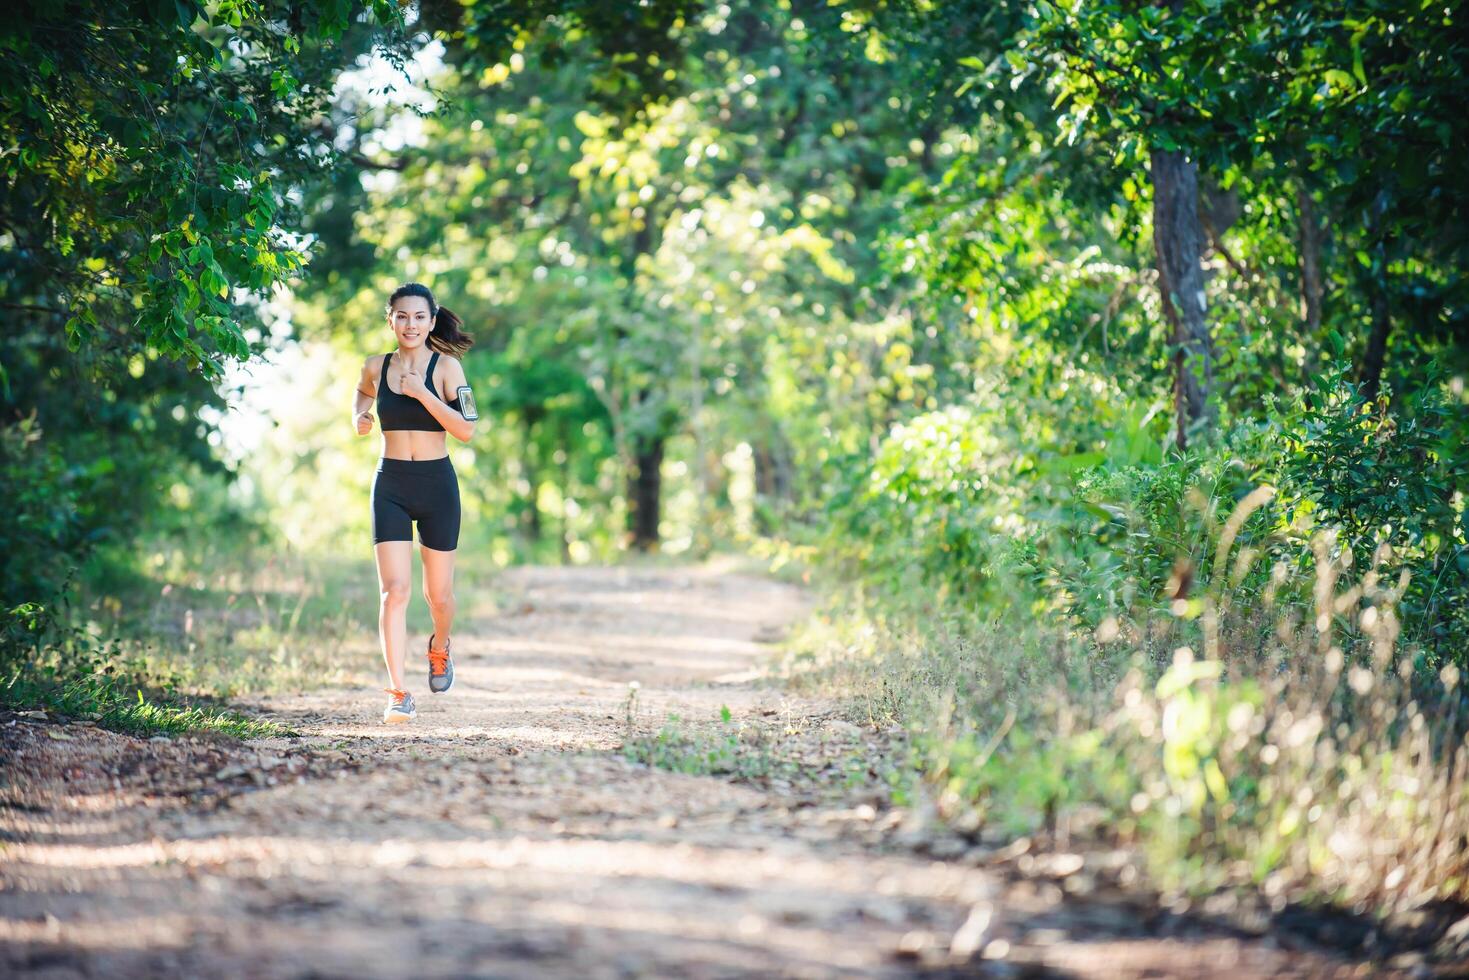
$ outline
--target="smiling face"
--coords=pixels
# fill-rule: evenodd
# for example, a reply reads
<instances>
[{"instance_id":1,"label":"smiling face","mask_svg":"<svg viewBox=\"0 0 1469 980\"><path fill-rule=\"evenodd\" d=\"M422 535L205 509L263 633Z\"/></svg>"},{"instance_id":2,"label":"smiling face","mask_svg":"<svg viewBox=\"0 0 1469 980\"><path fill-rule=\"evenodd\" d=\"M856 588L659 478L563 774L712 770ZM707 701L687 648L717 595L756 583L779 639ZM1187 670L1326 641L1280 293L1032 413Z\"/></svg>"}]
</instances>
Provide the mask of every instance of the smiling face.
<instances>
[{"instance_id":1,"label":"smiling face","mask_svg":"<svg viewBox=\"0 0 1469 980\"><path fill-rule=\"evenodd\" d=\"M410 349L424 344L433 326L433 318L428 300L419 296L404 296L395 301L388 315L388 321L395 334L401 348Z\"/></svg>"}]
</instances>

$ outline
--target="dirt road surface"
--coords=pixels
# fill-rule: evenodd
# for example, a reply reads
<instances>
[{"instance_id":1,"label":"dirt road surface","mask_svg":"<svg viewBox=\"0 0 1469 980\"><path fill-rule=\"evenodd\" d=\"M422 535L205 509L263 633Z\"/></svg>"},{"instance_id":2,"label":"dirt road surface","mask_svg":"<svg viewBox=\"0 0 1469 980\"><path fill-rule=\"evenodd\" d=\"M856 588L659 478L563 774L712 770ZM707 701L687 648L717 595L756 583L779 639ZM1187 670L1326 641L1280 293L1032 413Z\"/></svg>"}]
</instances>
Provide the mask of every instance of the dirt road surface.
<instances>
[{"instance_id":1,"label":"dirt road surface","mask_svg":"<svg viewBox=\"0 0 1469 980\"><path fill-rule=\"evenodd\" d=\"M384 696L374 689L333 690L247 703L302 736L245 743L193 737L151 742L56 718L3 715L4 774L0 792L0 974L50 977L322 977L1358 976L1366 969L1317 950L1222 929L1179 928L1124 903L1072 898L1063 861L1023 881L997 871L990 853L932 837L915 814L897 809L863 760L877 743L829 702L791 696L761 678L775 642L809 607L800 589L713 563L682 568L518 568L502 578L510 599L493 615L462 617L455 632L456 687L443 697L428 694L417 632L410 661L420 717L405 727L380 724ZM680 733L715 746L733 730L767 739L770 766L749 778L678 772L630 761L621 749L629 734L656 733L673 713ZM808 779L779 763L783 753L803 759Z\"/></svg>"}]
</instances>

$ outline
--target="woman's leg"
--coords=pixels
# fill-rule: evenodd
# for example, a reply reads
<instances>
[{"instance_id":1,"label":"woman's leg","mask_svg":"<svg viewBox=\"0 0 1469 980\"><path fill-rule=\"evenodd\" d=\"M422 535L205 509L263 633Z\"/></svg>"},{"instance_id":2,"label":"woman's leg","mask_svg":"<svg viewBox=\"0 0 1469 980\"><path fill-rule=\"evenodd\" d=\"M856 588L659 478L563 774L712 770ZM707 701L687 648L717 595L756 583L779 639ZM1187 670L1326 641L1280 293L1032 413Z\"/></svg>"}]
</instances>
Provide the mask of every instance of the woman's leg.
<instances>
[{"instance_id":1,"label":"woman's leg","mask_svg":"<svg viewBox=\"0 0 1469 980\"><path fill-rule=\"evenodd\" d=\"M434 629L430 644L433 649L441 651L448 646L455 610L453 579L460 527L460 500L457 476L447 458L434 462L437 468L431 482L425 515L418 520L420 551L423 567L423 592L432 616Z\"/></svg>"},{"instance_id":2,"label":"woman's leg","mask_svg":"<svg viewBox=\"0 0 1469 980\"><path fill-rule=\"evenodd\" d=\"M412 541L392 540L376 544L374 548L380 586L380 604L379 627L381 645L392 688L405 691L404 663L407 640L406 613L409 601L411 582L411 559Z\"/></svg>"},{"instance_id":3,"label":"woman's leg","mask_svg":"<svg viewBox=\"0 0 1469 980\"><path fill-rule=\"evenodd\" d=\"M421 544L420 549L423 572L423 593L433 621L433 633L430 644L434 649L441 650L445 648L451 633L456 606L453 584L456 550L442 551Z\"/></svg>"}]
</instances>

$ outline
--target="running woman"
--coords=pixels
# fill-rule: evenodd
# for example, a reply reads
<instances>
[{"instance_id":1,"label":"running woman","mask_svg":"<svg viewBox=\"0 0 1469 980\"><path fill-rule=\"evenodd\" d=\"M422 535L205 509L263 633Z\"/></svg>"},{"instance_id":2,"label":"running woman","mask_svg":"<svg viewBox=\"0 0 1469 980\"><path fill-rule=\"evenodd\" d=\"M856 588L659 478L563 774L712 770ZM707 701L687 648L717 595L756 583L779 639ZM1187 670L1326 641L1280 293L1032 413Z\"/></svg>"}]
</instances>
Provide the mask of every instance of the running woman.
<instances>
[{"instance_id":1,"label":"running woman","mask_svg":"<svg viewBox=\"0 0 1469 980\"><path fill-rule=\"evenodd\" d=\"M454 679L449 637L455 610L453 575L460 524L460 501L457 477L447 454L446 433L468 443L475 429L473 401L460 359L473 343L456 315L436 303L430 290L420 283L406 283L391 293L385 316L398 344L395 351L366 358L353 402L354 425L359 436L372 431L374 402L383 435L382 452L371 488L372 533L380 590L379 635L389 678L385 723L404 723L416 717L415 703L405 684L406 618L411 580L412 524L417 522L423 573L423 591L434 623L427 650L429 691L448 692Z\"/></svg>"}]
</instances>

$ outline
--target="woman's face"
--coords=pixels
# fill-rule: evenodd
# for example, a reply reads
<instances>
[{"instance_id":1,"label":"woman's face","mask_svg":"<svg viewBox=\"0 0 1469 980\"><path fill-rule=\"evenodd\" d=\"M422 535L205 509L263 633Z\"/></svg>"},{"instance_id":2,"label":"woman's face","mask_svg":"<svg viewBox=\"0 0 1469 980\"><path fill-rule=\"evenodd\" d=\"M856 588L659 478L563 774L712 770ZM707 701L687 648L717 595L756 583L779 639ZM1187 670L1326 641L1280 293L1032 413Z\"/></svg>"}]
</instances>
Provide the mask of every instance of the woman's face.
<instances>
[{"instance_id":1,"label":"woman's face","mask_svg":"<svg viewBox=\"0 0 1469 980\"><path fill-rule=\"evenodd\" d=\"M407 296L394 301L388 316L389 323L395 334L400 346L406 349L424 344L433 326L433 321L428 300L419 296Z\"/></svg>"}]
</instances>

